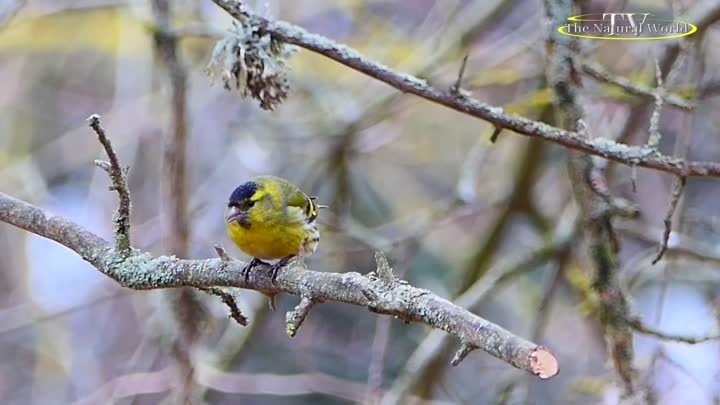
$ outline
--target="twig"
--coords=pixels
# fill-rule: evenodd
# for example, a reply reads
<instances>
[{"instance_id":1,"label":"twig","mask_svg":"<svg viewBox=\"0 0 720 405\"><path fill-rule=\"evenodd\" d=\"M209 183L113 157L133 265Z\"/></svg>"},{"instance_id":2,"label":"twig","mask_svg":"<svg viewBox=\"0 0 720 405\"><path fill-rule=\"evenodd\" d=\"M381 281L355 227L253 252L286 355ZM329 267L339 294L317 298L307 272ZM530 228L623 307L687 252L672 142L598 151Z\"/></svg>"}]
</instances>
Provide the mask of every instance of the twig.
<instances>
[{"instance_id":1,"label":"twig","mask_svg":"<svg viewBox=\"0 0 720 405\"><path fill-rule=\"evenodd\" d=\"M451 92L457 95L461 95L462 83L463 78L467 62L469 56L470 55L466 54L463 59L461 63L461 64L455 84L450 88Z\"/></svg>"},{"instance_id":2,"label":"twig","mask_svg":"<svg viewBox=\"0 0 720 405\"><path fill-rule=\"evenodd\" d=\"M680 176L675 179L673 185L673 189L671 197L670 205L666 213L664 221L664 230L663 235L658 252L652 263L654 265L661 259L668 248L668 244L672 229L672 218L675 212L687 182L687 178Z\"/></svg>"},{"instance_id":3,"label":"twig","mask_svg":"<svg viewBox=\"0 0 720 405\"><path fill-rule=\"evenodd\" d=\"M100 122L100 115L94 114L87 119L90 127L94 130L108 157L110 163L95 161L96 165L108 173L112 183L111 190L115 190L118 194L119 200L119 205L113 217L115 228L114 232L116 249L123 255L129 255L131 243L130 240L130 219L131 203L126 179L127 169L122 169L120 165L116 154Z\"/></svg>"},{"instance_id":4,"label":"twig","mask_svg":"<svg viewBox=\"0 0 720 405\"><path fill-rule=\"evenodd\" d=\"M656 78L656 88L654 92L654 98L655 102L653 111L650 119L649 136L647 146L653 148L657 148L661 140L661 134L659 130L659 126L660 116L664 101L665 95L665 91L663 85L663 77L658 60L655 58Z\"/></svg>"},{"instance_id":5,"label":"twig","mask_svg":"<svg viewBox=\"0 0 720 405\"><path fill-rule=\"evenodd\" d=\"M207 293L213 295L220 297L224 304L229 308L230 312L230 317L236 321L239 324L243 326L247 326L248 320L239 308L236 301L235 297L229 292L221 288L213 287L199 287L198 289Z\"/></svg>"},{"instance_id":6,"label":"twig","mask_svg":"<svg viewBox=\"0 0 720 405\"><path fill-rule=\"evenodd\" d=\"M395 71L384 65L369 59L353 49L322 36L310 33L299 27L283 22L271 21L251 13L237 0L212 0L218 5L243 24L249 24L264 32L271 34L274 39L286 43L296 45L320 54L383 82L403 92L410 93L466 114L488 121L499 127L511 130L519 134L543 139L585 153L599 156L628 165L635 164L639 166L676 174L680 174L683 161L659 153L646 147L638 147L621 144L602 138L582 138L577 132L562 129L522 117L505 114L502 109L481 102L471 97L458 98L452 92L440 90L429 85L426 81L413 76ZM720 177L720 162L686 162L687 176L703 176Z\"/></svg>"},{"instance_id":7,"label":"twig","mask_svg":"<svg viewBox=\"0 0 720 405\"><path fill-rule=\"evenodd\" d=\"M591 62L583 62L581 66L584 72L596 80L608 83L619 87L629 93L643 98L649 100L656 100L656 91L649 87L637 84L626 78L612 74L599 65ZM669 93L664 96L664 100L670 105L685 110L692 110L696 108L696 103L685 99L677 94Z\"/></svg>"},{"instance_id":8,"label":"twig","mask_svg":"<svg viewBox=\"0 0 720 405\"><path fill-rule=\"evenodd\" d=\"M312 308L317 302L317 301L310 297L305 296L301 298L300 303L291 311L287 312L286 317L286 332L289 337L295 337L300 327L306 318Z\"/></svg>"},{"instance_id":9,"label":"twig","mask_svg":"<svg viewBox=\"0 0 720 405\"><path fill-rule=\"evenodd\" d=\"M720 339L720 334L701 336L690 336L667 333L656 330L646 325L638 318L632 318L626 317L625 322L634 330L643 334L656 337L660 339L685 343L690 344L696 344Z\"/></svg>"},{"instance_id":10,"label":"twig","mask_svg":"<svg viewBox=\"0 0 720 405\"><path fill-rule=\"evenodd\" d=\"M673 241L666 244L668 253L680 254L695 258L702 261L711 261L720 263L720 246L717 247L710 243L695 239L681 233L676 232L673 236ZM665 231L658 228L652 228L641 226L636 223L618 223L618 231L631 237L651 243L656 243L656 234L663 232Z\"/></svg>"}]
</instances>

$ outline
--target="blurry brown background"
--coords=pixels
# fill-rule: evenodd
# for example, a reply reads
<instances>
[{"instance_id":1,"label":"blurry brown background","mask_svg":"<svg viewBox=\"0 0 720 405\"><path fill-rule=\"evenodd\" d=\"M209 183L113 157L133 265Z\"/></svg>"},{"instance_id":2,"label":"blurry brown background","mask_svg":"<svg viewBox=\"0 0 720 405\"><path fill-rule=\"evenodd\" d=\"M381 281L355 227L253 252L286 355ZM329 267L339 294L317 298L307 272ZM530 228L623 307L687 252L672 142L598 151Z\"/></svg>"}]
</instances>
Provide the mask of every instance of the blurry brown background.
<instances>
[{"instance_id":1,"label":"blurry brown background","mask_svg":"<svg viewBox=\"0 0 720 405\"><path fill-rule=\"evenodd\" d=\"M291 95L272 113L213 82L204 72L215 42L231 25L231 19L209 0L172 1L172 24L178 36L179 62L186 68L187 168L189 258L212 257L212 244L222 243L233 256L242 257L226 237L222 217L229 192L250 176L269 173L288 178L331 208L321 213L321 249L305 262L309 268L336 272L373 270L373 251L386 250L397 273L414 285L451 299L494 270L546 244L571 200L562 148L503 131L497 144L490 144L491 125L397 91L325 58L302 50L289 60ZM156 254L166 253L168 218L164 213L162 155L173 117L169 79L153 40L158 21L149 1L1 0L0 5L0 190L69 218L110 239L116 196L107 190L108 177L91 163L104 155L84 119L99 112L123 164L129 165L134 245ZM121 404L172 403L174 343L178 336L172 301L165 291L139 292L122 289L63 247L3 224L0 228L0 404L116 403ZM430 329L376 316L362 309L331 303L316 307L295 339L285 336L284 312L297 303L297 297L279 296L277 312L269 311L263 295L246 291L241 305L252 323L245 329L227 319L226 308L214 297L197 296L205 309L199 341L192 351L198 397L210 404L372 404L409 371L406 362ZM540 1L341 0L285 1L246 2L265 16L286 20L349 45L398 70L420 75L441 88L453 84L463 55L470 54L463 85L479 99L532 118L551 121L551 96L544 84L544 11ZM453 345L417 381L413 394L445 404L587 404L617 403L600 329L582 310L573 277L587 269L586 249L578 238L567 250L520 271L495 287L473 312L554 350L563 372L551 381L538 381L479 351L454 368L449 366ZM632 191L630 168L613 164L608 173L612 191L640 205L640 219L617 223L621 242L621 279L639 314L657 329L696 336L717 330L720 271L720 180L691 179L675 219L670 251L659 264L652 266L669 201L672 176L638 168L636 193ZM666 106L661 115L662 151L669 154L686 141L690 160L720 161L718 79L720 31L712 25L688 42L668 79L668 86L682 95L705 89L700 105L692 114ZM692 346L636 335L636 365L661 404L720 404L720 349L715 341ZM592 133L638 145L646 141L651 104L586 77L583 96ZM653 86L654 62L661 41L589 41L586 57L640 83ZM665 15L679 14L696 1L584 2L590 10L637 10ZM682 242L693 249L675 249Z\"/></svg>"}]
</instances>

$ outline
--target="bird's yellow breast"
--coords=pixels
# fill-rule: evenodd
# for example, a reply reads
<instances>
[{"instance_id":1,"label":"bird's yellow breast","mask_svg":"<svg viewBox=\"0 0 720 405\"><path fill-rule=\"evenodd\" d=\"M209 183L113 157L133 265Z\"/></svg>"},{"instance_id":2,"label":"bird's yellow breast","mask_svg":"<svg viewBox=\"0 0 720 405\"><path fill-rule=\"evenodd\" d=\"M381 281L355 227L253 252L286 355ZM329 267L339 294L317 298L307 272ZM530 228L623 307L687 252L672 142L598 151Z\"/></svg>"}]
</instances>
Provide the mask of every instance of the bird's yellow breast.
<instances>
[{"instance_id":1,"label":"bird's yellow breast","mask_svg":"<svg viewBox=\"0 0 720 405\"><path fill-rule=\"evenodd\" d=\"M292 255L299 254L304 241L308 233L302 223L280 225L273 223L253 222L246 228L241 225L237 222L228 223L227 229L228 235L241 250L250 256L266 260L277 259Z\"/></svg>"}]
</instances>

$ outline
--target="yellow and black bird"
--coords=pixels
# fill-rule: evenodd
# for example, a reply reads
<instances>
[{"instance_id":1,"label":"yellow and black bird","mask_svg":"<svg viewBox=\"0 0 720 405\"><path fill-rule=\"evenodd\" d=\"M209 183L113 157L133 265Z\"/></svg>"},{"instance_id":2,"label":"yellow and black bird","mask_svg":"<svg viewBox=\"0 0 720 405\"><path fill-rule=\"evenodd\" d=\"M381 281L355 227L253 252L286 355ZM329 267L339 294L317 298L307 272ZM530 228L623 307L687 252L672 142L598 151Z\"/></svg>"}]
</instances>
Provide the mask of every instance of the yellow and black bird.
<instances>
[{"instance_id":1,"label":"yellow and black bird","mask_svg":"<svg viewBox=\"0 0 720 405\"><path fill-rule=\"evenodd\" d=\"M257 176L237 187L229 197L225 218L228 235L241 250L254 258L242 270L247 281L250 270L258 264L268 264L261 260L281 259L271 267L272 282L275 282L278 271L294 257L308 256L315 252L319 244L320 236L316 221L319 207L313 199L287 180L273 176Z\"/></svg>"}]
</instances>

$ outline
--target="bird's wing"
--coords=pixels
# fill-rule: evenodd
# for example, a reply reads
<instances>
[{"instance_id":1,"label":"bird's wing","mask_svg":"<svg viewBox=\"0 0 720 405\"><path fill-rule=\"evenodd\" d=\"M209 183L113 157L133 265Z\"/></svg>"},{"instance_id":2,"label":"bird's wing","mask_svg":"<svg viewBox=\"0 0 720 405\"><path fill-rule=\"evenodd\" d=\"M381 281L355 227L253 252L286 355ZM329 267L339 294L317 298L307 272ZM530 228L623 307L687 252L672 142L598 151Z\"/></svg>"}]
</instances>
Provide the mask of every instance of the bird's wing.
<instances>
[{"instance_id":1,"label":"bird's wing","mask_svg":"<svg viewBox=\"0 0 720 405\"><path fill-rule=\"evenodd\" d=\"M317 207L314 201L296 187L294 185L288 184L289 188L286 190L287 194L287 202L289 207L297 207L301 209L307 218L307 222L313 222L317 217Z\"/></svg>"}]
</instances>

